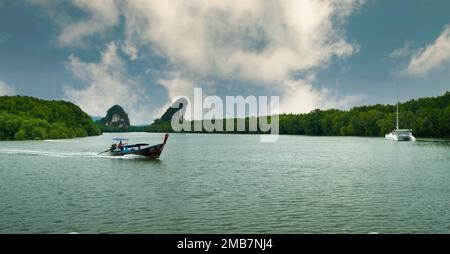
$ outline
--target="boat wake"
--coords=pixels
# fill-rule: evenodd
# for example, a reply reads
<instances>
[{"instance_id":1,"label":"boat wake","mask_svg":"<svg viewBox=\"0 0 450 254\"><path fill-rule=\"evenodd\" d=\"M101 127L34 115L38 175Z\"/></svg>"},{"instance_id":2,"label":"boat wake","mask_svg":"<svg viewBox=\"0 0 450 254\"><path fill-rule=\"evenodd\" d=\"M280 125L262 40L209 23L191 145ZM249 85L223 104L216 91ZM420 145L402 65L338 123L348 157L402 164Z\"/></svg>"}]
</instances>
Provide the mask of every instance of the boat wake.
<instances>
[{"instance_id":1,"label":"boat wake","mask_svg":"<svg viewBox=\"0 0 450 254\"><path fill-rule=\"evenodd\" d=\"M96 152L82 152L60 151L55 151L47 150L49 151L37 150L11 149L5 150L7 149L0 149L0 154L18 155L25 156L41 156L61 158L81 157L92 158L116 159L128 160L145 159L147 158L145 156L135 155L116 156L104 155L100 155Z\"/></svg>"},{"instance_id":2,"label":"boat wake","mask_svg":"<svg viewBox=\"0 0 450 254\"><path fill-rule=\"evenodd\" d=\"M65 151L67 152L53 151L34 150L12 149L7 149L9 150L0 149L0 154L22 155L34 156L38 156L59 157L63 158L72 157L96 157L97 154L94 152L73 152Z\"/></svg>"},{"instance_id":3,"label":"boat wake","mask_svg":"<svg viewBox=\"0 0 450 254\"><path fill-rule=\"evenodd\" d=\"M139 155L135 155L131 154L129 155L120 156L102 155L98 155L95 157L107 158L112 159L129 160L144 160L148 159L147 157Z\"/></svg>"},{"instance_id":4,"label":"boat wake","mask_svg":"<svg viewBox=\"0 0 450 254\"><path fill-rule=\"evenodd\" d=\"M56 139L46 139L48 140L42 140L45 142L62 143L68 143L69 141L70 140Z\"/></svg>"}]
</instances>

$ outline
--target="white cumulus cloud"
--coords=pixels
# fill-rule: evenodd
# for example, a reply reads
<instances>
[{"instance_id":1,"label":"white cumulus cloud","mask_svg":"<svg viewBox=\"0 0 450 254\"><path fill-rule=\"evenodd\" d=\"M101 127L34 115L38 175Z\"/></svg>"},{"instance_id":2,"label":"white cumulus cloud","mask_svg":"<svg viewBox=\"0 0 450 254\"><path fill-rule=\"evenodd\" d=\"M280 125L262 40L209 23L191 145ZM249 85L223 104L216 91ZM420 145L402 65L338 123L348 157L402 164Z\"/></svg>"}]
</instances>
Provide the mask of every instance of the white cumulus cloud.
<instances>
[{"instance_id":1,"label":"white cumulus cloud","mask_svg":"<svg viewBox=\"0 0 450 254\"><path fill-rule=\"evenodd\" d=\"M146 49L165 57L170 64L171 72L175 71L180 77L172 80L163 80L159 83L166 88L170 96L176 93L192 93L192 84L208 83L208 79L214 80L229 79L249 80L253 84L257 84L284 94L279 102L284 103L284 110L294 112L304 109L316 108L326 104L332 107L338 107L349 102L355 95L333 97L337 92L314 88L314 82L309 82L306 77L327 66L333 57L344 58L350 56L358 51L358 46L347 41L344 28L345 19L363 4L364 0L281 0L277 1L247 0L210 1L206 0L188 0L184 1L172 0L131 0L127 1L101 0L71 0L72 4L88 14L86 18L65 25L59 37L62 45L76 45L91 36L107 33L123 21L124 31L117 40L126 42L121 49L134 61L138 56L138 49ZM303 74L304 78L299 77L299 73ZM221 85L220 81L213 85ZM90 107L94 108L95 101ZM76 58L71 61L77 63Z\"/></svg>"},{"instance_id":2,"label":"white cumulus cloud","mask_svg":"<svg viewBox=\"0 0 450 254\"><path fill-rule=\"evenodd\" d=\"M87 63L74 56L70 56L69 60L66 64L66 68L72 72L76 77L87 83L87 86L81 89L77 89L70 87L65 87L65 97L69 100L74 102L91 115L96 116L104 116L109 108L116 104L121 105L130 116L130 120L135 124L140 124L149 123L153 116L151 110L145 107L147 98L145 95L144 89L140 83L129 76L126 71L123 61L118 54L118 46L114 43L109 43L106 48L102 53L100 62L96 63Z\"/></svg>"},{"instance_id":3,"label":"white cumulus cloud","mask_svg":"<svg viewBox=\"0 0 450 254\"><path fill-rule=\"evenodd\" d=\"M357 46L347 42L341 27L343 20L362 4L362 1L340 1L288 0L272 2L260 1L157 1L150 2L142 0L128 1L125 9L127 37L143 45L157 50L168 57L175 66L179 66L181 73L187 72L191 78L193 73L201 78L210 76L219 77L231 77L254 81L258 84L276 88L283 95L281 101L283 105L282 110L289 112L306 112L311 109L324 106L331 107L340 107L361 97L353 95L338 97L332 96L333 92L315 89L312 82L306 86L303 80L292 80L291 76L293 72L313 72L316 68L326 65L333 56L340 57L350 56L358 50ZM163 84L169 91L169 96L176 90L184 94L188 92L192 93L191 87L175 82L176 85ZM191 84L196 81L185 82Z\"/></svg>"},{"instance_id":4,"label":"white cumulus cloud","mask_svg":"<svg viewBox=\"0 0 450 254\"><path fill-rule=\"evenodd\" d=\"M130 42L126 42L121 46L122 50L130 59L130 60L134 61L134 60L138 59L138 49Z\"/></svg>"},{"instance_id":5,"label":"white cumulus cloud","mask_svg":"<svg viewBox=\"0 0 450 254\"><path fill-rule=\"evenodd\" d=\"M413 55L407 67L404 72L411 75L422 76L427 75L430 71L442 68L447 64L450 63L450 26L446 26L443 31L435 41L431 44L427 46Z\"/></svg>"},{"instance_id":6,"label":"white cumulus cloud","mask_svg":"<svg viewBox=\"0 0 450 254\"><path fill-rule=\"evenodd\" d=\"M361 1L318 1L314 0L250 1L231 0L227 1L169 1L165 0L155 1L135 0L128 1L124 8L127 36L140 43L159 50L175 63L199 75L233 76L266 82L278 82L283 80L293 71L308 70L326 63L332 56L345 57L355 52L355 46L345 41L344 35L338 28L340 21L359 5Z\"/></svg>"},{"instance_id":7,"label":"white cumulus cloud","mask_svg":"<svg viewBox=\"0 0 450 254\"><path fill-rule=\"evenodd\" d=\"M396 49L392 51L389 55L389 57L394 59L399 58L407 57L414 53L414 52L411 47L411 43L409 41L405 43L403 47L399 48Z\"/></svg>"},{"instance_id":8,"label":"white cumulus cloud","mask_svg":"<svg viewBox=\"0 0 450 254\"><path fill-rule=\"evenodd\" d=\"M16 93L16 92L14 88L6 83L2 81L0 81L0 96L9 95L9 96L17 94Z\"/></svg>"},{"instance_id":9,"label":"white cumulus cloud","mask_svg":"<svg viewBox=\"0 0 450 254\"><path fill-rule=\"evenodd\" d=\"M340 95L338 92L323 88L324 89L316 89L312 84L314 78L308 78L304 80L295 80L285 81L284 84L285 88L280 101L280 112L289 113L305 113L318 108L322 109L337 108L348 108L352 103L357 102L365 98L365 95L360 94L354 95Z\"/></svg>"},{"instance_id":10,"label":"white cumulus cloud","mask_svg":"<svg viewBox=\"0 0 450 254\"><path fill-rule=\"evenodd\" d=\"M112 0L72 0L71 2L77 7L87 12L89 17L87 19L65 25L58 39L61 44L66 46L79 45L83 44L83 39L88 36L97 35L106 31L105 28L111 28L118 24L119 20L119 11L116 4L116 1Z\"/></svg>"}]
</instances>

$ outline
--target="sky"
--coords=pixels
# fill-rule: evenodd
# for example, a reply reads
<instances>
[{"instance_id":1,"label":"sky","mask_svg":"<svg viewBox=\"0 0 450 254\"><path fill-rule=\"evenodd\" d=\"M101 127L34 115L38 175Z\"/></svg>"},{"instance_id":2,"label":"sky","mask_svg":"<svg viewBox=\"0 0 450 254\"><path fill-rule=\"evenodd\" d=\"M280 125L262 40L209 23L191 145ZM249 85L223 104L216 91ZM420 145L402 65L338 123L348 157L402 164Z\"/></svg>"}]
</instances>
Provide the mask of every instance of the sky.
<instances>
[{"instance_id":1,"label":"sky","mask_svg":"<svg viewBox=\"0 0 450 254\"><path fill-rule=\"evenodd\" d=\"M332 108L347 109L353 106L401 101L413 98L441 95L450 88L450 0L290 0L270 1L258 0L198 1L154 0L0 0L0 95L25 95L48 99L61 99L74 102L92 116L104 116L108 108L115 104L121 105L129 113L132 124L147 124L162 114L176 96L192 97L194 87L203 88L203 95L232 96L280 96L280 110L284 113L303 113L318 108L323 109Z\"/></svg>"}]
</instances>

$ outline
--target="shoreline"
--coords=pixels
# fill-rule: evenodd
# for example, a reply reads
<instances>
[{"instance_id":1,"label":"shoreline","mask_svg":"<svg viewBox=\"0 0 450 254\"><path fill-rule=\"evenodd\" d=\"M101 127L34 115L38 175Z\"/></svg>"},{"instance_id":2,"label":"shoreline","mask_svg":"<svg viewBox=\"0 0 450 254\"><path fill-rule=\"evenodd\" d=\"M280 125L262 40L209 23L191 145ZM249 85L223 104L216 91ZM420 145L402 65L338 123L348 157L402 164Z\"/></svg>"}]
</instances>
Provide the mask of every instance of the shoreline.
<instances>
[{"instance_id":1,"label":"shoreline","mask_svg":"<svg viewBox=\"0 0 450 254\"><path fill-rule=\"evenodd\" d=\"M238 133L228 132L230 133L224 132L103 132L102 134L90 136L60 139L31 140L0 140L0 142L19 141L49 141L47 142L56 141L65 141L88 138L93 137L103 136L103 134L117 134L117 135L124 134L134 133L149 134L162 134L166 133L173 134L194 134L199 135L203 134L226 135L269 135L271 134L257 133ZM330 138L337 137L342 137L363 138L385 138L382 136L355 136L347 135L349 136L339 135L317 135L295 134L277 134L283 136L292 136L315 137L326 137ZM416 137L416 141L433 142L450 142L450 137Z\"/></svg>"}]
</instances>

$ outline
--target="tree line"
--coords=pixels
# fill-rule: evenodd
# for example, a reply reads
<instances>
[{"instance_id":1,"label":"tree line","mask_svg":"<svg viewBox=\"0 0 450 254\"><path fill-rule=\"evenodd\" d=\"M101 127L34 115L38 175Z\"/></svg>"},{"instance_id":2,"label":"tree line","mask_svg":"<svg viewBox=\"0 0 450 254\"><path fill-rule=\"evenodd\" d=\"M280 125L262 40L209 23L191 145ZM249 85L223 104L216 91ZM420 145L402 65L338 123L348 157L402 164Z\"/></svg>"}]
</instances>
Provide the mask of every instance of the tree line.
<instances>
[{"instance_id":1,"label":"tree line","mask_svg":"<svg viewBox=\"0 0 450 254\"><path fill-rule=\"evenodd\" d=\"M279 115L279 134L306 135L347 136L383 136L395 128L396 109L396 105L377 104L368 106L354 107L349 110L343 110L333 109L323 110L317 109L305 114L283 114ZM446 92L443 96L413 99L403 103L399 103L399 110L400 128L406 128L413 129L414 135L421 137L450 137L450 92ZM164 121L161 119L156 120L154 124L145 129L150 132L169 132L173 131L170 124L169 117L165 114ZM245 118L245 130L241 131L234 130L233 133L262 133L258 128L256 132L252 132L248 129L250 118ZM225 119L223 122L223 130L225 130ZM190 122L193 131L194 122ZM237 119L233 119L236 127Z\"/></svg>"},{"instance_id":2,"label":"tree line","mask_svg":"<svg viewBox=\"0 0 450 254\"><path fill-rule=\"evenodd\" d=\"M85 113L77 106L69 102L63 101L48 101L26 96L0 96L0 140L31 140L54 139L82 137L97 135L101 135L101 130L95 125L90 116Z\"/></svg>"},{"instance_id":3,"label":"tree line","mask_svg":"<svg viewBox=\"0 0 450 254\"><path fill-rule=\"evenodd\" d=\"M112 126L106 126L94 123L90 116L81 110L78 106L66 101L48 101L26 96L1 96L0 101L0 140L24 140L69 138L99 135L103 132L117 132L125 130ZM317 109L305 114L279 114L279 134L306 135L352 136L382 136L391 131L395 126L395 117L396 105L377 104L368 106L355 107L349 110L330 109L326 110ZM414 99L399 104L399 110L400 128L412 128L415 136L424 137L450 137L450 92L446 92L443 96ZM170 122L172 116L177 110L169 108L164 115L149 126L131 126L125 131L168 132L173 132ZM255 119L245 118L245 130L233 130L232 133L264 133L258 126L256 131L249 130L249 123ZM191 132L206 132L204 129L200 131L194 131L195 122L191 121ZM223 131L214 131L218 133L226 132L226 120L223 120ZM236 127L238 119L232 119Z\"/></svg>"}]
</instances>

